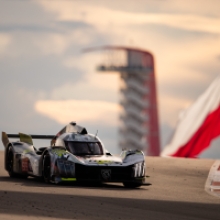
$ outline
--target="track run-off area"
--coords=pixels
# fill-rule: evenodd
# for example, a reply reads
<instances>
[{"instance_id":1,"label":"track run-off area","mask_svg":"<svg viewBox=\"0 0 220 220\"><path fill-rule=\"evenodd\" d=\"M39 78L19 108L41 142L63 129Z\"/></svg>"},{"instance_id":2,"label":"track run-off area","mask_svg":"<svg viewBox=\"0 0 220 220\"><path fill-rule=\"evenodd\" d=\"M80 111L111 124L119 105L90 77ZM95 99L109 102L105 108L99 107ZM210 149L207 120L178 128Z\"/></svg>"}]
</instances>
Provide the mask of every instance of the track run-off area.
<instances>
[{"instance_id":1,"label":"track run-off area","mask_svg":"<svg viewBox=\"0 0 220 220\"><path fill-rule=\"evenodd\" d=\"M149 176L146 181L153 184L150 186L143 186L137 189L125 189L121 183L115 183L98 185L78 184L69 184L58 185L46 184L40 180L30 177L27 179L14 179L10 178L4 168L4 152L0 151L0 220L17 219L17 220L26 219L110 219L123 219L174 220L178 219L193 220L209 219L220 220L220 197L214 196L207 192L212 181L207 181L211 177L209 173L215 162L214 160L196 159L172 159L156 157L146 157L146 169Z\"/></svg>"}]
</instances>

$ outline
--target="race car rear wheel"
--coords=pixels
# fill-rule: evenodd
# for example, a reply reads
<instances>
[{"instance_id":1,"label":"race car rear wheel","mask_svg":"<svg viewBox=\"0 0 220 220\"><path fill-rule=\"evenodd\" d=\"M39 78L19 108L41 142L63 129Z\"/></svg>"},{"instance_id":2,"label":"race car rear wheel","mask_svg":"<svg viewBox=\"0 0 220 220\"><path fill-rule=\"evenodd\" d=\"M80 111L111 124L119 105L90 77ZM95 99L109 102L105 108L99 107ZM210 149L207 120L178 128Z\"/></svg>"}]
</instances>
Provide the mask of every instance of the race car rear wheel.
<instances>
[{"instance_id":1,"label":"race car rear wheel","mask_svg":"<svg viewBox=\"0 0 220 220\"><path fill-rule=\"evenodd\" d=\"M50 182L51 178L51 163L50 156L48 153L44 155L43 164L43 177L45 182L48 183Z\"/></svg>"},{"instance_id":2,"label":"race car rear wheel","mask_svg":"<svg viewBox=\"0 0 220 220\"><path fill-rule=\"evenodd\" d=\"M127 182L123 182L124 187L129 188L137 188L141 186L142 184L141 183Z\"/></svg>"},{"instance_id":3,"label":"race car rear wheel","mask_svg":"<svg viewBox=\"0 0 220 220\"><path fill-rule=\"evenodd\" d=\"M13 159L14 161L13 156L13 151L11 146L10 145L7 152L6 167L10 177L12 178L17 176L16 175L13 171L13 162L14 164Z\"/></svg>"}]
</instances>

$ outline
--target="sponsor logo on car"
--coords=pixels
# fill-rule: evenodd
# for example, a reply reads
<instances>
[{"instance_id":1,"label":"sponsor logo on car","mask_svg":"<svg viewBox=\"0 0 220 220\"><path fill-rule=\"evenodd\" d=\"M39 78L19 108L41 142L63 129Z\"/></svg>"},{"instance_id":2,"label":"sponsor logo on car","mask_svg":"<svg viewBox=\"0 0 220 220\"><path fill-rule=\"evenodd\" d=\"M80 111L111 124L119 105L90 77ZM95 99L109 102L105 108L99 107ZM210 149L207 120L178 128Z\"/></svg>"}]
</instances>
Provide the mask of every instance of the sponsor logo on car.
<instances>
[{"instance_id":1,"label":"sponsor logo on car","mask_svg":"<svg viewBox=\"0 0 220 220\"><path fill-rule=\"evenodd\" d=\"M111 178L111 169L102 169L101 171L101 175L104 180L110 180Z\"/></svg>"}]
</instances>

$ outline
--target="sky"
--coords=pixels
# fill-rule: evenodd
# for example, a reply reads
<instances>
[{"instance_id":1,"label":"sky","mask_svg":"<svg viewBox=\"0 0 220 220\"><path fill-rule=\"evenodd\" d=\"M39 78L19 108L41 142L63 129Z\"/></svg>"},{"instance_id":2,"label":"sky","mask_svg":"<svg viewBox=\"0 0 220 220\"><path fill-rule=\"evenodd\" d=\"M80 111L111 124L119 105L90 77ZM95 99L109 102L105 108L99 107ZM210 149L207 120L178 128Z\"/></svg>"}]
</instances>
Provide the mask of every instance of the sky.
<instances>
[{"instance_id":1,"label":"sky","mask_svg":"<svg viewBox=\"0 0 220 220\"><path fill-rule=\"evenodd\" d=\"M123 0L117 1L91 0L0 0L0 98L1 102L0 115L0 129L9 133L22 132L32 134L55 134L67 123L74 121L86 127L90 133L97 133L107 148L114 153L118 153L117 140L119 105L119 74L101 74L96 71L96 67L103 59L100 53L82 53L85 48L107 45L117 45L142 48L154 54L156 74L161 141L161 149L169 142L181 112L193 103L199 96L219 74L220 66L220 0L195 0L190 2L182 0ZM202 154L201 157L215 158L220 152L217 141L211 148ZM1 144L0 149L4 149Z\"/></svg>"}]
</instances>

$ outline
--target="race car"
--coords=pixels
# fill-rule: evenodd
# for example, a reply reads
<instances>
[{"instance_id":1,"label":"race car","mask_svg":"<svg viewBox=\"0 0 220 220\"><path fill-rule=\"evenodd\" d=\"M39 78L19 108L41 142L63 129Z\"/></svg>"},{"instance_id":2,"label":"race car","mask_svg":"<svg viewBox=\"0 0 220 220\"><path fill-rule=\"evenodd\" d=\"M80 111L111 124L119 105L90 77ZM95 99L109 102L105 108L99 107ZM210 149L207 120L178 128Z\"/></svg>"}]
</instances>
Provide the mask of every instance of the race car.
<instances>
[{"instance_id":1,"label":"race car","mask_svg":"<svg viewBox=\"0 0 220 220\"><path fill-rule=\"evenodd\" d=\"M95 135L89 134L85 128L76 124L75 122L71 122L55 135L28 135L23 133L15 134L7 134L2 131L2 139L5 149L5 168L10 177L20 177L25 178L29 176L38 177L42 178L47 183L53 183L57 184L64 181L76 181L117 182L122 182L125 187L134 188L149 184L145 183L145 157L143 152L139 150L123 150L119 156L114 156L106 150L100 139ZM51 139L50 146L37 149L34 147L32 139ZM20 141L11 142L8 138L20 138Z\"/></svg>"}]
</instances>

